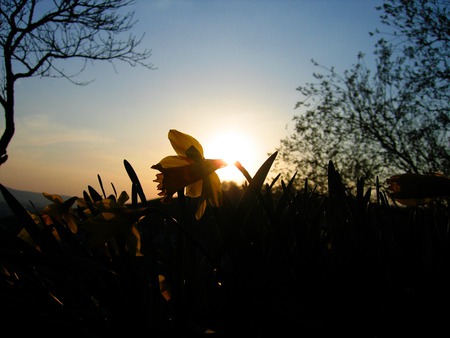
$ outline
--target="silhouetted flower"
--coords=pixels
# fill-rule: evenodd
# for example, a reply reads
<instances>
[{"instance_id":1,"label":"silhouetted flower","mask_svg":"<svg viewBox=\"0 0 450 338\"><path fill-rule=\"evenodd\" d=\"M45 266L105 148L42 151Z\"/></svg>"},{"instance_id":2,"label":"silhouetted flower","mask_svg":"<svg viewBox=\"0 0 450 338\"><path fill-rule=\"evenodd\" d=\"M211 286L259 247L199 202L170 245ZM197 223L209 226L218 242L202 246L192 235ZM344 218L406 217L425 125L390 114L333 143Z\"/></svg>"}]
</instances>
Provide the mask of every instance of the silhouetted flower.
<instances>
[{"instance_id":1,"label":"silhouetted flower","mask_svg":"<svg viewBox=\"0 0 450 338\"><path fill-rule=\"evenodd\" d=\"M450 196L450 179L442 174L438 173L423 174L409 173L395 175L386 180L389 185L388 187L389 195L395 200L402 204L406 205L415 206L430 203L436 198Z\"/></svg>"},{"instance_id":2,"label":"silhouetted flower","mask_svg":"<svg viewBox=\"0 0 450 338\"><path fill-rule=\"evenodd\" d=\"M78 208L83 211L83 213L86 219L80 223L80 227L85 237L84 241L88 246L99 248L100 250L104 248L104 244L112 238L119 236L125 240L126 249L128 253L134 256L142 256L141 247L141 239L140 232L135 225L144 213L142 209L128 209L125 204L129 197L124 190L117 199L109 197L93 202L89 206L85 199L77 199Z\"/></svg>"},{"instance_id":3,"label":"silhouetted flower","mask_svg":"<svg viewBox=\"0 0 450 338\"><path fill-rule=\"evenodd\" d=\"M178 156L168 156L164 158L157 164L150 168L161 171L156 176L154 182L158 183L157 189L161 191L157 194L163 197L162 202L169 203L175 193L185 188L185 195L194 198L200 197L200 201L195 217L200 220L205 210L207 202L212 206L217 207L222 204L222 194L221 183L219 178L215 171L220 168L226 166L226 162L219 159L205 159L203 153L203 149L200 143L193 137L173 129L168 132L168 137L177 155Z\"/></svg>"},{"instance_id":4,"label":"silhouetted flower","mask_svg":"<svg viewBox=\"0 0 450 338\"><path fill-rule=\"evenodd\" d=\"M76 219L71 210L73 204L79 197L73 197L65 201L64 202L60 195L50 194L43 192L42 195L49 200L53 202L53 204L48 205L44 208L42 217L48 222L51 223L53 222L46 216L51 216L59 222L66 225L73 233L77 233L77 224Z\"/></svg>"}]
</instances>

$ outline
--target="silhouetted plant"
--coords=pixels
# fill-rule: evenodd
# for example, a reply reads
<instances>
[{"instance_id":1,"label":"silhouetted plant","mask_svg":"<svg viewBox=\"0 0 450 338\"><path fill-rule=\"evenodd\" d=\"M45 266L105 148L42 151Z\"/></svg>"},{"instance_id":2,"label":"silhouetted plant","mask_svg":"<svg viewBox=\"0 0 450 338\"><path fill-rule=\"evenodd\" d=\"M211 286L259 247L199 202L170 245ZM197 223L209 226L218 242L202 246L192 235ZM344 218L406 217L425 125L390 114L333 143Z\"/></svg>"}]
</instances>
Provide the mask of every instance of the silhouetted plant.
<instances>
[{"instance_id":1,"label":"silhouetted plant","mask_svg":"<svg viewBox=\"0 0 450 338\"><path fill-rule=\"evenodd\" d=\"M366 188L362 179L356 181L356 195L347 190L333 162L328 162L328 193L318 192L307 179L299 189L294 176L286 183L278 176L272 181L266 180L277 154L273 153L252 178L242 167L247 182L237 203L228 198L227 191L223 191L223 203L219 206L207 206L201 219L196 217L199 199L186 196L181 188L170 204L163 204L159 199L138 201L137 195L143 198L138 177L129 162L123 161L135 195L130 204L128 193L106 195L99 175L100 193L90 185L82 198L74 197L62 202L57 195L46 195L52 204L40 211L28 213L5 187L0 184L0 190L17 218L16 231L0 230L0 286L1 310L8 326L19 334L29 332L53 336L73 333L79 336L101 337L146 334L156 337L180 336L263 337L286 336L296 334L308 337L385 337L448 332L446 304L449 300L449 211L445 204L436 203L402 208L388 201L395 196L377 182L376 189ZM370 198L374 191L378 198Z\"/></svg>"},{"instance_id":2,"label":"silhouetted plant","mask_svg":"<svg viewBox=\"0 0 450 338\"><path fill-rule=\"evenodd\" d=\"M313 73L314 81L297 87L300 97L296 105L298 112L293 118L294 130L289 136L281 140L278 150L280 154L275 167L289 178L295 170L299 174L299 179L306 177L321 190L326 191L327 180L326 169L330 159L340 166L343 181L346 186L354 188L354 179L358 177L373 185L376 175L384 178L394 172L406 172L423 173L440 171L449 176L450 165L449 136L450 116L449 95L450 79L449 62L450 48L449 13L450 9L448 1L432 0L386 0L377 8L381 13L380 17L388 32L376 31L381 36L375 45L373 67L367 62L364 53L360 52L354 64L341 74L334 68L323 67L313 60L313 64L323 70Z\"/></svg>"}]
</instances>

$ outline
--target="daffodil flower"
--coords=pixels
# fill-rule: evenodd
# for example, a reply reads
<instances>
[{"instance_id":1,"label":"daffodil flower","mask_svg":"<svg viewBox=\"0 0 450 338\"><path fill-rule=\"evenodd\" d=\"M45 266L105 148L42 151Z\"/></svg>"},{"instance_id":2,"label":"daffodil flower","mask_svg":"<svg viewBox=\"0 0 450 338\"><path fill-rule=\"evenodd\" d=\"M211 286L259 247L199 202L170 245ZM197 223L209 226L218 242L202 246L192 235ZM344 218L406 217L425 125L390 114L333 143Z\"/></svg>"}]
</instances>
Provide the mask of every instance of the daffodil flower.
<instances>
[{"instance_id":1,"label":"daffodil flower","mask_svg":"<svg viewBox=\"0 0 450 338\"><path fill-rule=\"evenodd\" d=\"M413 206L428 204L437 198L450 196L450 178L447 177L440 173L421 174L413 173L407 173L403 174L395 175L386 180L390 196L401 204Z\"/></svg>"},{"instance_id":2,"label":"daffodil flower","mask_svg":"<svg viewBox=\"0 0 450 338\"><path fill-rule=\"evenodd\" d=\"M199 205L195 215L197 220L203 216L208 201L212 207L219 207L222 203L222 194L221 183L219 178L215 171L220 168L226 166L226 162L219 159L205 159L203 153L203 149L200 143L196 139L189 135L173 129L168 132L168 137L177 155L178 156L168 156L164 158L157 164L150 168L161 171L156 176L154 182L158 182L157 189L161 191L157 194L163 197L162 202L169 203L175 193L185 188L185 195L194 198L200 197Z\"/></svg>"},{"instance_id":3,"label":"daffodil flower","mask_svg":"<svg viewBox=\"0 0 450 338\"><path fill-rule=\"evenodd\" d=\"M88 207L86 202L83 198L77 200L78 207L82 209L87 219L79 225L86 236L86 243L93 247L100 246L113 237L119 235L123 235L125 239L127 251L132 255L138 256L142 256L141 249L141 237L135 223L145 214L145 209L128 209L124 203L130 198L124 190L117 200L113 198L108 198L96 201L92 205L94 212Z\"/></svg>"},{"instance_id":4,"label":"daffodil flower","mask_svg":"<svg viewBox=\"0 0 450 338\"><path fill-rule=\"evenodd\" d=\"M76 233L78 229L76 219L74 215L71 211L72 206L74 202L79 198L77 197L73 197L65 201L64 202L60 195L50 194L43 192L42 195L54 203L45 207L43 211L43 216L48 215L54 217L58 221L67 225L72 232L72 233Z\"/></svg>"}]
</instances>

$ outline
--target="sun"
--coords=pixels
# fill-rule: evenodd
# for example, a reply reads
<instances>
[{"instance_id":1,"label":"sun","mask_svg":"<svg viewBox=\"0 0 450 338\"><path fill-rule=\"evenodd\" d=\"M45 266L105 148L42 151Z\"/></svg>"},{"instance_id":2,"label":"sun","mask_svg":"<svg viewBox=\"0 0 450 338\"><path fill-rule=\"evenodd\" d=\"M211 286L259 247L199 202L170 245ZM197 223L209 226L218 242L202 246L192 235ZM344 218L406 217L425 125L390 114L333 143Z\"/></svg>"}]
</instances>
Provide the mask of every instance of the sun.
<instances>
[{"instance_id":1,"label":"sun","mask_svg":"<svg viewBox=\"0 0 450 338\"><path fill-rule=\"evenodd\" d=\"M224 160L228 163L227 167L217 170L217 173L222 181L233 181L240 184L245 181L245 177L243 175L233 164L238 161L250 172L255 161L255 147L251 139L243 133L236 130L227 130L213 135L209 141L203 144L206 159L207 158L219 158Z\"/></svg>"}]
</instances>

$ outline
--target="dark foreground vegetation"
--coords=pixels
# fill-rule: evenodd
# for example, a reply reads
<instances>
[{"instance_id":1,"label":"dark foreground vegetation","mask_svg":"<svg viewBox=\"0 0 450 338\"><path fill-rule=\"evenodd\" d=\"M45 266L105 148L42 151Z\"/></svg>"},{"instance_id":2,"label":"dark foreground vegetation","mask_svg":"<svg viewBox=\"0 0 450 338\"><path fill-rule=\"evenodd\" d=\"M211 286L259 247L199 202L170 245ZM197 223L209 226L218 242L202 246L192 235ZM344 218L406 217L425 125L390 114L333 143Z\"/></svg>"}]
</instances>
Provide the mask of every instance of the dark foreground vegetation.
<instances>
[{"instance_id":1,"label":"dark foreground vegetation","mask_svg":"<svg viewBox=\"0 0 450 338\"><path fill-rule=\"evenodd\" d=\"M400 207L391 202L380 184L370 189L357 180L357 192L353 194L345 189L331 161L328 172L328 192L318 193L305 181L304 187L293 187L291 182L281 182L280 188L263 183L274 158L269 158L248 184L231 194L232 190L224 191L224 205L219 208L208 208L199 222L194 218L196 200L186 197L181 190L171 204L161 204L159 200L147 201L134 171L126 165L133 187L130 201L125 202L124 194L106 194L99 177L101 193L89 185L82 198L53 203L53 207L33 214L26 211L2 185L1 191L16 216L16 226L2 226L0 234L0 315L2 331L21 336L25 334L66 337L131 337L139 335L147 337L333 337L435 337L449 335L450 295L449 210L445 203L434 203L419 207Z\"/></svg>"}]
</instances>

